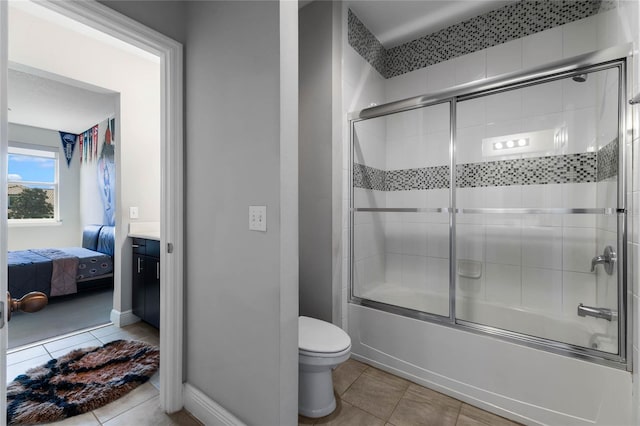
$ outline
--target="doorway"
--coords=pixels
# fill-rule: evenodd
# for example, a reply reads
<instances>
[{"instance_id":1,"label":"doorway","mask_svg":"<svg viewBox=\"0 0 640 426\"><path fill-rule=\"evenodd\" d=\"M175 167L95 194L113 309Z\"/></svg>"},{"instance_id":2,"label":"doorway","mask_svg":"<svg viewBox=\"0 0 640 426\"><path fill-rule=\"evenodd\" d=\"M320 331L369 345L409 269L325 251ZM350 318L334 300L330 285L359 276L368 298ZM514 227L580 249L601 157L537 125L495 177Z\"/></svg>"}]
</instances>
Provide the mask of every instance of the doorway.
<instances>
[{"instance_id":1,"label":"doorway","mask_svg":"<svg viewBox=\"0 0 640 426\"><path fill-rule=\"evenodd\" d=\"M61 18L100 34L103 39L110 38L125 43L132 49L140 50L157 58L159 75L155 89L159 99L157 137L160 141L156 166L160 172L159 206L160 242L163 248L160 252L161 270L161 309L160 346L162 352L160 402L162 409L171 413L182 408L182 236L180 231L182 227L182 100L182 48L180 44L148 29L97 3L84 2L76 4L52 2L39 3L43 15L57 13ZM123 326L136 319L131 312L130 289L127 285L127 275L131 270L131 246L127 236L129 219L123 217L121 207L118 214L123 218L115 236L115 274L114 309L111 316L116 326ZM4 1L0 13L4 29L0 35L0 75L5 76L8 68L7 39L8 7ZM0 270L6 271L6 232L2 232ZM0 105L4 105L1 115L2 127L6 128L6 90L0 90ZM6 327L0 330L0 357L5 358L6 344ZM125 107L125 98L121 100L123 117L126 112L128 120L135 112L135 108ZM1 132L1 155L6 155L7 136L6 132ZM48 55L41 54L23 62L34 64ZM122 206L136 202L123 195L120 200ZM6 290L6 280L0 280L0 292ZM5 403L5 395L0 393L0 406ZM66 67L72 70L72 65L61 63L59 69ZM116 186L121 190L123 185L121 176ZM131 122L119 127L135 128ZM6 175L0 181L6 189ZM78 37L79 43L90 37ZM6 379L6 371L3 366L2 377ZM2 225L3 231L7 229L5 221ZM4 367L6 359L0 359ZM71 71L70 78L76 75ZM133 137L134 142L141 139Z\"/></svg>"}]
</instances>

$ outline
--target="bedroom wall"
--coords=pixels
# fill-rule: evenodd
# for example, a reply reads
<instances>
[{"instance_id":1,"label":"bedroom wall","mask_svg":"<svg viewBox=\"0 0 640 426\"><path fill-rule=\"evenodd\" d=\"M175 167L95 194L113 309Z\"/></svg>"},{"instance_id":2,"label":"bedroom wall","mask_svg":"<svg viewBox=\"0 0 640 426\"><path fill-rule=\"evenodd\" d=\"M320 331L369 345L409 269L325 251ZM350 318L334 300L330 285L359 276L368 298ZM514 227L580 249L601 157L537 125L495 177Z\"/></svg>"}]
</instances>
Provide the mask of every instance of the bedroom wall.
<instances>
[{"instance_id":1,"label":"bedroom wall","mask_svg":"<svg viewBox=\"0 0 640 426\"><path fill-rule=\"evenodd\" d=\"M18 250L32 248L75 246L81 241L81 235L79 217L79 201L78 197L80 176L79 164L73 160L68 168L62 155L61 142L58 131L10 123L8 129L9 141L45 146L60 147L58 171L59 170L59 209L60 223L42 225L26 224L11 224L8 228L8 250Z\"/></svg>"}]
</instances>

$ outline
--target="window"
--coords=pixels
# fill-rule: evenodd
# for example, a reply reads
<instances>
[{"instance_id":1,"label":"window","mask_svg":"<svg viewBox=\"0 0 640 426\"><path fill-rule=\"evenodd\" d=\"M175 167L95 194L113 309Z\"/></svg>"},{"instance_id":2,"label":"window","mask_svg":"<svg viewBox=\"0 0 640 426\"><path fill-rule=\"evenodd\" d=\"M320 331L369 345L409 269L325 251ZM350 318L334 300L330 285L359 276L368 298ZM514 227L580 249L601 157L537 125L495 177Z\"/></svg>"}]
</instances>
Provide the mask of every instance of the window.
<instances>
[{"instance_id":1,"label":"window","mask_svg":"<svg viewBox=\"0 0 640 426\"><path fill-rule=\"evenodd\" d=\"M19 146L9 146L8 153L8 222L27 221L58 221L58 154L53 148L19 144Z\"/></svg>"}]
</instances>

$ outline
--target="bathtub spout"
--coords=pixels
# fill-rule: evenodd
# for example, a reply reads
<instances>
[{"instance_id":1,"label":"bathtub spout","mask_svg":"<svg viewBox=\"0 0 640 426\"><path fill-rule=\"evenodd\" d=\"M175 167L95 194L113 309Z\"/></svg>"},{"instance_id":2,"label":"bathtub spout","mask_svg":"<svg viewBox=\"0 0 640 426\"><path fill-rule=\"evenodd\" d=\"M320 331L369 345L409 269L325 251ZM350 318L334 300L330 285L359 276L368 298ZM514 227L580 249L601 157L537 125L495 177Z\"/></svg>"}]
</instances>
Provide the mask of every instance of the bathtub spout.
<instances>
[{"instance_id":1,"label":"bathtub spout","mask_svg":"<svg viewBox=\"0 0 640 426\"><path fill-rule=\"evenodd\" d=\"M618 316L618 312L607 308L602 308L592 307L586 306L580 303L577 309L577 314L581 317L591 316L592 317L604 319L608 321L617 320Z\"/></svg>"}]
</instances>

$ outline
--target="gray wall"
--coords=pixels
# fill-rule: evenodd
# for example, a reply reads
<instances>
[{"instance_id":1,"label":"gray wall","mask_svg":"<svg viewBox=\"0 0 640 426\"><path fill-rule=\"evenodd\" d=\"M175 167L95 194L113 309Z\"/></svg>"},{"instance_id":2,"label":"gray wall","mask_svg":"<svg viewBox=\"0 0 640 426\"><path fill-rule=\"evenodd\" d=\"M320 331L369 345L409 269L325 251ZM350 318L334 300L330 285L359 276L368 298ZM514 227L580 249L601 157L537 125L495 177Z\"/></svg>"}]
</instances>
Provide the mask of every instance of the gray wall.
<instances>
[{"instance_id":1,"label":"gray wall","mask_svg":"<svg viewBox=\"0 0 640 426\"><path fill-rule=\"evenodd\" d=\"M341 239L342 191L341 86L341 2L314 1L299 10L299 111L300 115L299 138L299 223L300 273L299 294L300 314L339 324L341 317L341 284L342 252Z\"/></svg>"},{"instance_id":2,"label":"gray wall","mask_svg":"<svg viewBox=\"0 0 640 426\"><path fill-rule=\"evenodd\" d=\"M282 7L278 1L235 2L209 1L178 2L148 1L133 2L103 1L109 6L185 44L185 118L186 278L186 380L247 424L276 425L297 424L297 211L297 130L291 134L297 125L297 90L289 88L297 81L297 68L283 59L292 55L297 59L297 39L291 31L283 35L283 28L297 20L282 16ZM267 233L248 231L248 205L267 205ZM283 106L284 100L294 97L296 105Z\"/></svg>"},{"instance_id":3,"label":"gray wall","mask_svg":"<svg viewBox=\"0 0 640 426\"><path fill-rule=\"evenodd\" d=\"M299 111L300 115L299 138L299 238L300 262L299 304L300 314L332 322L332 177L332 6L331 2L314 1L299 10Z\"/></svg>"},{"instance_id":4,"label":"gray wall","mask_svg":"<svg viewBox=\"0 0 640 426\"><path fill-rule=\"evenodd\" d=\"M188 2L186 42L186 171L187 311L187 381L248 424L274 425L293 424L297 421L296 408L291 403L297 396L297 306L283 306L281 299L298 295L292 288L281 283L283 266L297 265L297 253L286 260L281 257L284 242L280 233L286 227L297 226L297 222L281 221L281 179L281 152L284 148L281 141L281 97L280 4L273 1ZM248 205L267 205L267 233L248 231ZM289 313L284 327L282 315L285 311ZM296 174L283 179L295 180ZM284 400L288 407L280 410Z\"/></svg>"}]
</instances>

